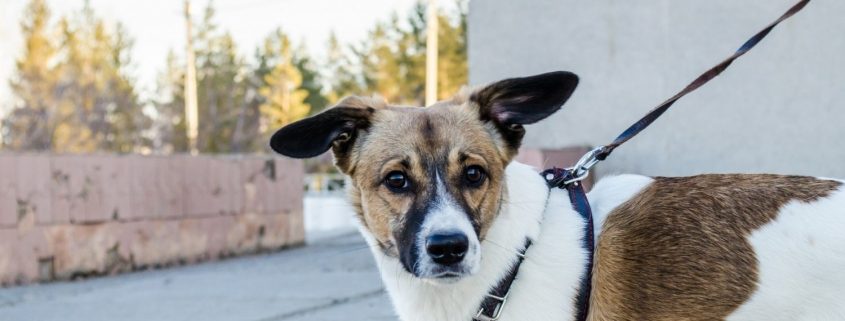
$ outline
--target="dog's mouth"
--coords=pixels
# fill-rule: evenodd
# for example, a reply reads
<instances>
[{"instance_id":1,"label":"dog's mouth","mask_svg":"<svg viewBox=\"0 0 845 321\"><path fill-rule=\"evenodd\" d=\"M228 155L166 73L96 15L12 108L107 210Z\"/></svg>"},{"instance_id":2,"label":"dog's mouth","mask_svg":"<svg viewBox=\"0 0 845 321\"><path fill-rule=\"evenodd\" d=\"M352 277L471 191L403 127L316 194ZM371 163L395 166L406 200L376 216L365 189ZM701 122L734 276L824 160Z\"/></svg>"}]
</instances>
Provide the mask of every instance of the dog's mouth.
<instances>
[{"instance_id":1,"label":"dog's mouth","mask_svg":"<svg viewBox=\"0 0 845 321\"><path fill-rule=\"evenodd\" d=\"M420 277L423 278L442 280L455 280L470 275L466 272L461 270L457 271L449 270L447 271L443 271L437 272L427 277Z\"/></svg>"},{"instance_id":2,"label":"dog's mouth","mask_svg":"<svg viewBox=\"0 0 845 321\"><path fill-rule=\"evenodd\" d=\"M442 279L458 278L464 276L460 273L454 272L443 272L439 274L433 276L433 278Z\"/></svg>"},{"instance_id":3,"label":"dog's mouth","mask_svg":"<svg viewBox=\"0 0 845 321\"><path fill-rule=\"evenodd\" d=\"M471 275L471 273L460 271L443 271L438 273L437 273L426 276L422 276L418 275L417 277L430 283L437 284L452 284L456 283L460 281L466 277Z\"/></svg>"}]
</instances>

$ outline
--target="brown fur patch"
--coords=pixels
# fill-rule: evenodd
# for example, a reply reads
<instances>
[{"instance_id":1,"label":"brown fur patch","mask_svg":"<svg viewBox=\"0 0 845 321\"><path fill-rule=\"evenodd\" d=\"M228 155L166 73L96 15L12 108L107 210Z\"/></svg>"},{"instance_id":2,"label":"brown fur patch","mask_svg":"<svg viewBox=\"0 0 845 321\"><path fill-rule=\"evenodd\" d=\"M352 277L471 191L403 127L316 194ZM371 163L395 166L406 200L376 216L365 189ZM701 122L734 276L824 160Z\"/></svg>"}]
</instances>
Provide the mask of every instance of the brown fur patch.
<instances>
[{"instance_id":1,"label":"brown fur patch","mask_svg":"<svg viewBox=\"0 0 845 321\"><path fill-rule=\"evenodd\" d=\"M748 299L755 289L758 276L757 259L747 238L753 231L775 219L781 207L793 200L810 202L828 195L840 187L841 183L808 177L769 175L702 175L682 178L658 178L638 195L620 206L609 214L604 224L597 248L594 272L590 319L596 321L641 320L722 320Z\"/></svg>"}]
</instances>

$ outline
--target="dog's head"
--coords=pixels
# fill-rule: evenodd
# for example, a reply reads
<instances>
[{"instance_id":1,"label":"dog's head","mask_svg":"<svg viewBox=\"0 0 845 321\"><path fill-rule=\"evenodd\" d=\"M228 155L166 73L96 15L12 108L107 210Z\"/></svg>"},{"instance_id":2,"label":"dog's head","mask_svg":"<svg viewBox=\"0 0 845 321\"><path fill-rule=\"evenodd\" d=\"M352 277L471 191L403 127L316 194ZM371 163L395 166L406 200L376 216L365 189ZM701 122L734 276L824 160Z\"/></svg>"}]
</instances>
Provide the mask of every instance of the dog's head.
<instances>
[{"instance_id":1,"label":"dog's head","mask_svg":"<svg viewBox=\"0 0 845 321\"><path fill-rule=\"evenodd\" d=\"M355 97L346 98L333 107L319 114L288 125L275 133L270 142L272 148L283 155L300 158L314 157L332 148L337 167L351 178L350 193L363 225L371 234L385 254L398 259L407 271L420 278L443 280L452 280L475 273L480 265L481 242L499 212L505 194L504 169L516 154L525 133L524 125L542 120L558 110L570 96L578 83L577 75L567 72L553 72L529 77L506 79L425 108L389 106L381 100Z\"/></svg>"}]
</instances>

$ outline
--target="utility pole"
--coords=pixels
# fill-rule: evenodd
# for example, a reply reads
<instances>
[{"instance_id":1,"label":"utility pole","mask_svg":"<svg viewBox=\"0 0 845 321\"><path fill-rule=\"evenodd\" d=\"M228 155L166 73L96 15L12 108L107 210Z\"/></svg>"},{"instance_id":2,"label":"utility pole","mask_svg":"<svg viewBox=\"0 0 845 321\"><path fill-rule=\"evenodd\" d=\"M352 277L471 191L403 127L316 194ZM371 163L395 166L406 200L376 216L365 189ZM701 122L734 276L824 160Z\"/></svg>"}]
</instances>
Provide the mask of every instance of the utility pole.
<instances>
[{"instance_id":1,"label":"utility pole","mask_svg":"<svg viewBox=\"0 0 845 321\"><path fill-rule=\"evenodd\" d=\"M186 48L186 65L184 91L185 114L186 120L186 131L190 153L194 155L198 154L197 140L198 134L198 111L195 55L193 47L192 34L192 26L191 17L190 0L185 0L184 3L187 37Z\"/></svg>"},{"instance_id":2,"label":"utility pole","mask_svg":"<svg viewBox=\"0 0 845 321\"><path fill-rule=\"evenodd\" d=\"M437 13L437 0L428 0L427 16L426 59L426 74L425 97L425 105L429 106L437 102L438 62L438 27L439 21Z\"/></svg>"}]
</instances>

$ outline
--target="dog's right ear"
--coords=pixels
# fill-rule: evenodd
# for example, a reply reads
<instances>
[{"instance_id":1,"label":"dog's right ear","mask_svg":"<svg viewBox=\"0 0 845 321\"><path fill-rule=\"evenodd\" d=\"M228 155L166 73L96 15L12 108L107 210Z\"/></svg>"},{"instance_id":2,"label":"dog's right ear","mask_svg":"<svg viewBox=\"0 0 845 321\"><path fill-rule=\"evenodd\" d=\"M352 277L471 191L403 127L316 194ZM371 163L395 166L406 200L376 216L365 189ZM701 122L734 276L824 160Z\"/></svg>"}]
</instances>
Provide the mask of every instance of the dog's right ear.
<instances>
[{"instance_id":1,"label":"dog's right ear","mask_svg":"<svg viewBox=\"0 0 845 321\"><path fill-rule=\"evenodd\" d=\"M349 150L360 131L370 126L371 117L375 111L374 107L364 106L345 106L343 100L338 105L316 115L292 123L278 130L272 137L270 141L270 147L280 154L295 158L305 158L317 156L332 148L337 161L341 159Z\"/></svg>"}]
</instances>

